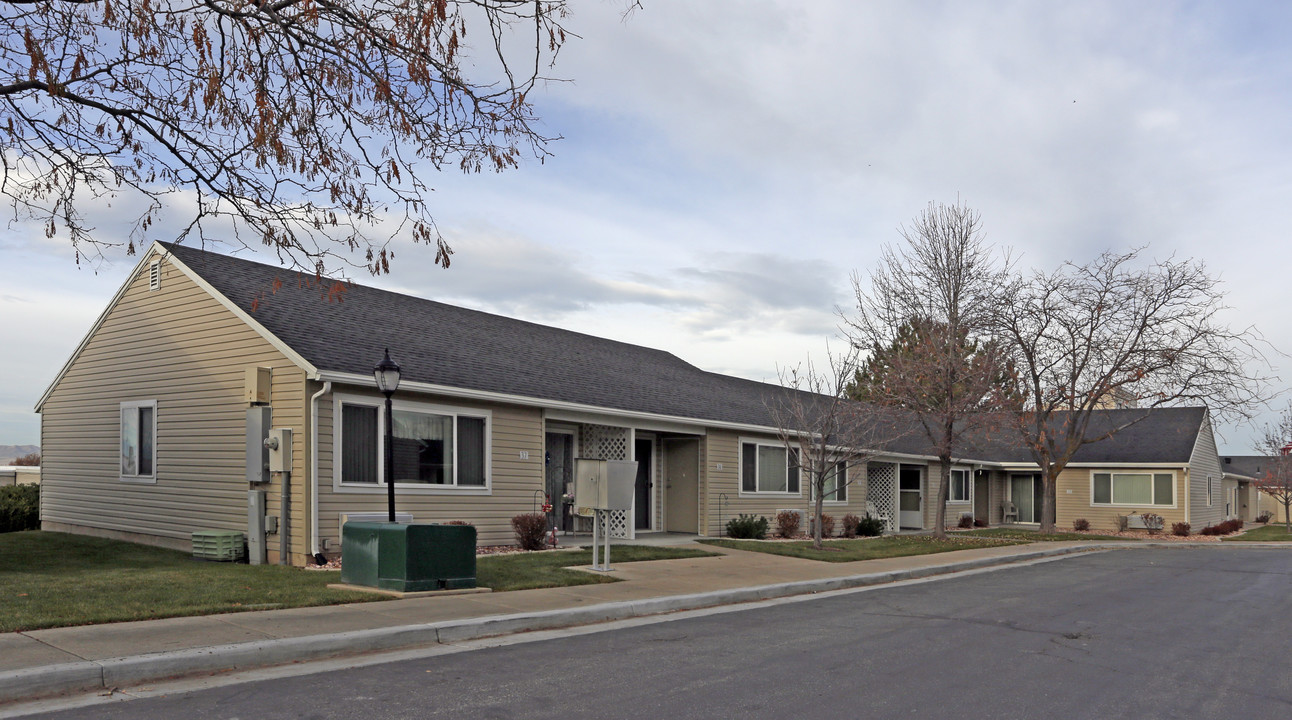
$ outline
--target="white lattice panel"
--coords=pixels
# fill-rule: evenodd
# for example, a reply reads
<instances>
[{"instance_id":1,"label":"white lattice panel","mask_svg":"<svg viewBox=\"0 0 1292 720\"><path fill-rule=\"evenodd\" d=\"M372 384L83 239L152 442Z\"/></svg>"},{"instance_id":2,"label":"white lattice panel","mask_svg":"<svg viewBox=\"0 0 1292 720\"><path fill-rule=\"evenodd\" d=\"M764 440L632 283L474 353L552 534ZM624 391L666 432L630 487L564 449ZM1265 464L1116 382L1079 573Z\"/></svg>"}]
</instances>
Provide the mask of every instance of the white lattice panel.
<instances>
[{"instance_id":1,"label":"white lattice panel","mask_svg":"<svg viewBox=\"0 0 1292 720\"><path fill-rule=\"evenodd\" d=\"M896 465L888 463L870 463L867 467L867 502L873 504L877 513L882 516L886 514L889 518L889 531L895 531L898 517L896 503Z\"/></svg>"},{"instance_id":2,"label":"white lattice panel","mask_svg":"<svg viewBox=\"0 0 1292 720\"><path fill-rule=\"evenodd\" d=\"M629 459L629 430L625 428L601 425L585 424L580 428L581 448L579 457L594 459L615 460L623 461ZM630 515L629 511L616 510L609 513L610 536L614 538L633 539L635 534L629 521Z\"/></svg>"}]
</instances>

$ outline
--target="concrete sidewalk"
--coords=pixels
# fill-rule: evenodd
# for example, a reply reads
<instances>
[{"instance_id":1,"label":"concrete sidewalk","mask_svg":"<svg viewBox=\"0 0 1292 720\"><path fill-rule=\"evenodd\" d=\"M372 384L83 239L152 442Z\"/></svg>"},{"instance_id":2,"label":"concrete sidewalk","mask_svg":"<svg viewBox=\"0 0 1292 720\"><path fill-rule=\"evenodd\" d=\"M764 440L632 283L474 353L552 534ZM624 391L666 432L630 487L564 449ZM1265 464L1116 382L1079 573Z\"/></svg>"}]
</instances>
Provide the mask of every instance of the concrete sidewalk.
<instances>
[{"instance_id":1,"label":"concrete sidewalk","mask_svg":"<svg viewBox=\"0 0 1292 720\"><path fill-rule=\"evenodd\" d=\"M61 628L0 635L0 703L64 693L126 687L177 676L254 668L350 654L416 647L526 631L558 628L654 614L884 583L1115 547L1146 547L1151 543L1058 542L963 550L947 553L845 563L831 563L715 548L716 557L615 564L614 576L624 582L497 593L435 596L367 603L251 612Z\"/></svg>"}]
</instances>

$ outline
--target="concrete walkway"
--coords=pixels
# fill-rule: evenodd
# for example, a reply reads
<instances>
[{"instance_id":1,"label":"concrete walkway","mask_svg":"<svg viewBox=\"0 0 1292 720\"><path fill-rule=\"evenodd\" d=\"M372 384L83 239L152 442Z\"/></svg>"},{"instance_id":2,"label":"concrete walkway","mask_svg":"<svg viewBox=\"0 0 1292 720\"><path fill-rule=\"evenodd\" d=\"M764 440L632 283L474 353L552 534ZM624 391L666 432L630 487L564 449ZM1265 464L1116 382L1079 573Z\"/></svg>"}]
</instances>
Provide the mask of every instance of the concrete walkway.
<instances>
[{"instance_id":1,"label":"concrete walkway","mask_svg":"<svg viewBox=\"0 0 1292 720\"><path fill-rule=\"evenodd\" d=\"M356 604L262 611L61 628L0 635L0 703L64 693L132 686L169 677L267 666L356 653L416 647L510 633L555 628L792 595L870 585L1116 547L1147 547L1156 543L1058 542L971 549L937 554L844 563L831 563L717 548L715 557L614 564L613 576L624 582L497 593L435 596Z\"/></svg>"}]
</instances>

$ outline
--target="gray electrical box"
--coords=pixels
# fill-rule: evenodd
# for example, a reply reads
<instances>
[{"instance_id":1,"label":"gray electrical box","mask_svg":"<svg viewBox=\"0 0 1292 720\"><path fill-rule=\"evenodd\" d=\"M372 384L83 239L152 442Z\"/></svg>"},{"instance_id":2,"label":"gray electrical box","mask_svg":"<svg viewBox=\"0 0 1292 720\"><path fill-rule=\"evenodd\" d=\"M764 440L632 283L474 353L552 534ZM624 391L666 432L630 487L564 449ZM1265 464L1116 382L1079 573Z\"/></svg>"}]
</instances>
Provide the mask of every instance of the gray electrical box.
<instances>
[{"instance_id":1,"label":"gray electrical box","mask_svg":"<svg viewBox=\"0 0 1292 720\"><path fill-rule=\"evenodd\" d=\"M269 450L265 444L271 424L271 408L267 406L256 406L246 409L246 479L249 484L269 483Z\"/></svg>"},{"instance_id":2,"label":"gray electrical box","mask_svg":"<svg viewBox=\"0 0 1292 720\"><path fill-rule=\"evenodd\" d=\"M636 474L638 462L629 461L613 461L590 459L575 459L575 505L582 507L604 510L628 510L632 507Z\"/></svg>"},{"instance_id":3,"label":"gray electrical box","mask_svg":"<svg viewBox=\"0 0 1292 720\"><path fill-rule=\"evenodd\" d=\"M270 430L267 444L269 452L269 472L292 472L292 430L288 428L275 428Z\"/></svg>"}]
</instances>

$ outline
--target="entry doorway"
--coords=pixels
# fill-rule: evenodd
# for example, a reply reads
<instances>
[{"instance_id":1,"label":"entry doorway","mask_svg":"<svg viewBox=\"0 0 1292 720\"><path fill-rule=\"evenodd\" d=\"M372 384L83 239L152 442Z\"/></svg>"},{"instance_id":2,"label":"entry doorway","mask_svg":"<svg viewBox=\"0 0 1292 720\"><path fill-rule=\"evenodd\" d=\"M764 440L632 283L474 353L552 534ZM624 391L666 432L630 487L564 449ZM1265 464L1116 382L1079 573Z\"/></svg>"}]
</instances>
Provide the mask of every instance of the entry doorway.
<instances>
[{"instance_id":1,"label":"entry doorway","mask_svg":"<svg viewBox=\"0 0 1292 720\"><path fill-rule=\"evenodd\" d=\"M1040 474L1012 474L1010 484L1010 499L1018 512L1017 522L1024 523L1040 523L1043 504L1043 483Z\"/></svg>"},{"instance_id":2,"label":"entry doorway","mask_svg":"<svg viewBox=\"0 0 1292 720\"><path fill-rule=\"evenodd\" d=\"M652 526L652 509L651 505L654 471L653 464L655 443L653 439L639 437L634 440L634 458L637 463L637 473L635 482L634 505L634 528L638 530L650 530Z\"/></svg>"},{"instance_id":3,"label":"entry doorway","mask_svg":"<svg viewBox=\"0 0 1292 720\"><path fill-rule=\"evenodd\" d=\"M545 435L545 490L547 501L552 509L549 514L549 521L552 526L563 531L573 531L573 507L563 502L563 495L573 492L574 468L574 436L572 432L547 431Z\"/></svg>"},{"instance_id":4,"label":"entry doorway","mask_svg":"<svg viewBox=\"0 0 1292 720\"><path fill-rule=\"evenodd\" d=\"M695 439L665 439L664 444L664 522L666 532L699 533L699 441Z\"/></svg>"},{"instance_id":5,"label":"entry doorway","mask_svg":"<svg viewBox=\"0 0 1292 720\"><path fill-rule=\"evenodd\" d=\"M899 471L899 527L908 528L922 529L924 524L922 511L924 467L915 465L901 465Z\"/></svg>"},{"instance_id":6,"label":"entry doorway","mask_svg":"<svg viewBox=\"0 0 1292 720\"><path fill-rule=\"evenodd\" d=\"M975 472L974 483L974 494L973 511L975 521L980 521L984 523L990 522L990 479L986 472L980 470Z\"/></svg>"}]
</instances>

